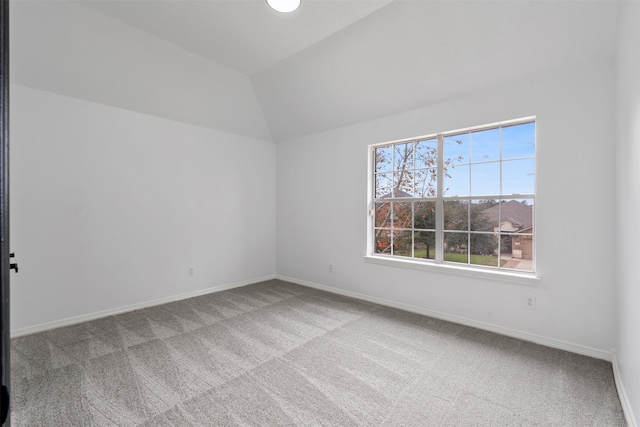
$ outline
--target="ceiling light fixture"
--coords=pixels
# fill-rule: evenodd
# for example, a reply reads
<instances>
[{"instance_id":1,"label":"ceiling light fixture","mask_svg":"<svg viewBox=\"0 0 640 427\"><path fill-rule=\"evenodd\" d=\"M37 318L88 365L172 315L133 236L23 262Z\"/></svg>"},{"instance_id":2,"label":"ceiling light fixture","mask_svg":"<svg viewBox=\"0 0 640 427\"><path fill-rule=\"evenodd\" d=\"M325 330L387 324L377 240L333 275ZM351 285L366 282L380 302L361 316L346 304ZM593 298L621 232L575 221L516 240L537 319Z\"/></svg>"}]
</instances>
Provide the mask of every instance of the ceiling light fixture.
<instances>
[{"instance_id":1,"label":"ceiling light fixture","mask_svg":"<svg viewBox=\"0 0 640 427\"><path fill-rule=\"evenodd\" d=\"M267 0L268 5L273 9L279 12L285 13L289 13L294 11L298 9L302 0Z\"/></svg>"}]
</instances>

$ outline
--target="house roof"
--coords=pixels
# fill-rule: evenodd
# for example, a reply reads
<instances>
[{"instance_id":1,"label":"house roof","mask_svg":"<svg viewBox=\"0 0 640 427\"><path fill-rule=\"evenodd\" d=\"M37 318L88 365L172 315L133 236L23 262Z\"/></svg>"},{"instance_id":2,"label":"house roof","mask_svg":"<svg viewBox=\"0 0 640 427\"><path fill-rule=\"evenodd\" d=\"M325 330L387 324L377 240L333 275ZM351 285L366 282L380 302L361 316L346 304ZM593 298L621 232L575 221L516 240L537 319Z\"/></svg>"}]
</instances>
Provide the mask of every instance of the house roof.
<instances>
[{"instance_id":1,"label":"house roof","mask_svg":"<svg viewBox=\"0 0 640 427\"><path fill-rule=\"evenodd\" d=\"M492 222L497 223L501 220L504 221L506 220L515 225L519 225L518 231L531 227L533 224L533 207L520 201L511 200L484 210L483 213Z\"/></svg>"}]
</instances>

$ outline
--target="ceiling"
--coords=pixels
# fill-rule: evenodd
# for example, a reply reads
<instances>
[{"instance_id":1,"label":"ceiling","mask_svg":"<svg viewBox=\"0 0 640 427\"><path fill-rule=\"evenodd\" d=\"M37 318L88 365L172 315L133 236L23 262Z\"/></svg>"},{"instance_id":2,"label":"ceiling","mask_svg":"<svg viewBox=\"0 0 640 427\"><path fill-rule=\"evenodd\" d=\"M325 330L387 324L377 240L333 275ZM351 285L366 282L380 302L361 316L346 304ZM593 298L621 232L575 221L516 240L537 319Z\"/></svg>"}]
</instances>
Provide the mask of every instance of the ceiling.
<instances>
[{"instance_id":1,"label":"ceiling","mask_svg":"<svg viewBox=\"0 0 640 427\"><path fill-rule=\"evenodd\" d=\"M84 6L119 20L155 36L229 67L243 74L251 76L303 50L354 23L391 2L391 0L305 0L298 10L290 14L276 13L268 6L266 0L148 1L114 0L98 1L80 1Z\"/></svg>"},{"instance_id":2,"label":"ceiling","mask_svg":"<svg viewBox=\"0 0 640 427\"><path fill-rule=\"evenodd\" d=\"M12 83L265 140L282 141L438 103L480 90L546 73L571 65L614 60L619 4L615 1L306 0L292 15L273 12L263 0L141 0L55 1L13 0L11 12Z\"/></svg>"}]
</instances>

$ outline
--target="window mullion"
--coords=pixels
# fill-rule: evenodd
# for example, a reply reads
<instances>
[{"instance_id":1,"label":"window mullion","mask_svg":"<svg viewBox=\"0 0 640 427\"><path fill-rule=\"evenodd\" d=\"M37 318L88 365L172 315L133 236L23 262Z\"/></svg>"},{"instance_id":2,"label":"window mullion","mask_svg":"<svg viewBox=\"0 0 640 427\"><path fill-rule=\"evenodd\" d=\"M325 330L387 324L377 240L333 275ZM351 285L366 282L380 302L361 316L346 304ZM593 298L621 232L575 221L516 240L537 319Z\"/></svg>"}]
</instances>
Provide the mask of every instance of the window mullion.
<instances>
[{"instance_id":1,"label":"window mullion","mask_svg":"<svg viewBox=\"0 0 640 427\"><path fill-rule=\"evenodd\" d=\"M437 264L443 262L444 256L443 232L444 226L444 215L443 192L444 168L443 164L444 158L444 138L442 134L437 135L437 164L436 197L436 247L435 260Z\"/></svg>"},{"instance_id":2,"label":"window mullion","mask_svg":"<svg viewBox=\"0 0 640 427\"><path fill-rule=\"evenodd\" d=\"M499 134L499 158L500 162L499 171L499 190L500 196L498 199L498 243L497 247L498 263L498 268L502 267L500 262L502 254L502 216L501 212L503 199L503 181L502 177L503 169L503 147L502 145L503 129L504 128L500 127Z\"/></svg>"}]
</instances>

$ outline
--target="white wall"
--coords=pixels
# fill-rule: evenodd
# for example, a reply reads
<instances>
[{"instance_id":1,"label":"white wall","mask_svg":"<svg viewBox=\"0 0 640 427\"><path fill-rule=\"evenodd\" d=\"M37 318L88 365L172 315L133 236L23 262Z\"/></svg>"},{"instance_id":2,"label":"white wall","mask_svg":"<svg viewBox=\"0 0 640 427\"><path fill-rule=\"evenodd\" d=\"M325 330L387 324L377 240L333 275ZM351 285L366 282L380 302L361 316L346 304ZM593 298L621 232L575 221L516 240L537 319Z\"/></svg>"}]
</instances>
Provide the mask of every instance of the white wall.
<instances>
[{"instance_id":1,"label":"white wall","mask_svg":"<svg viewBox=\"0 0 640 427\"><path fill-rule=\"evenodd\" d=\"M616 225L617 223L616 261L619 307L618 305L618 340L616 345L618 366L622 385L626 396L620 396L628 401L636 420L640 420L640 275L638 269L638 259L640 259L640 228L638 222L640 215L640 130L640 53L638 49L640 45L640 2L624 2L620 20L617 71L617 158Z\"/></svg>"},{"instance_id":2,"label":"white wall","mask_svg":"<svg viewBox=\"0 0 640 427\"><path fill-rule=\"evenodd\" d=\"M600 61L569 69L558 70L515 84L501 86L447 102L397 115L279 143L277 149L277 271L279 276L335 288L502 327L608 353L615 344L614 238L612 225L614 196L614 140L614 71L612 62ZM369 144L517 118L536 115L538 136L537 225L538 272L542 279L537 287L365 263L367 198L367 148ZM537 296L537 311L524 309L524 295ZM334 273L328 271L329 263L333 264Z\"/></svg>"},{"instance_id":3,"label":"white wall","mask_svg":"<svg viewBox=\"0 0 640 427\"><path fill-rule=\"evenodd\" d=\"M275 273L275 146L271 143L186 124L20 86L11 85L11 228L12 250L17 253L20 273L12 276L12 330L18 329L219 286L271 276ZM195 276L188 277L188 266L195 267Z\"/></svg>"}]
</instances>

